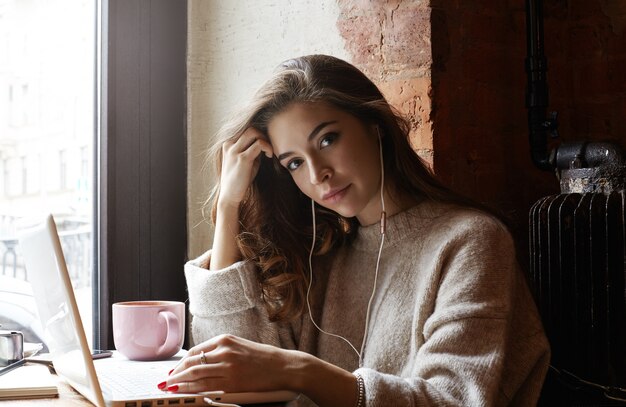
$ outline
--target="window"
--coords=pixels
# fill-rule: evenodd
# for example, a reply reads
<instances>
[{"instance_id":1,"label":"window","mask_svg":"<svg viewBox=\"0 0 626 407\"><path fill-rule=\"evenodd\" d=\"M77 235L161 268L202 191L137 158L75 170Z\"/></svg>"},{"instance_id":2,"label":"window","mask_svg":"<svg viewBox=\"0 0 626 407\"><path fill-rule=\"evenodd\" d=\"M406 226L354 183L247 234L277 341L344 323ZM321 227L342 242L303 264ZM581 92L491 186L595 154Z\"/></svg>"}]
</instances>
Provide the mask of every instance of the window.
<instances>
[{"instance_id":1,"label":"window","mask_svg":"<svg viewBox=\"0 0 626 407\"><path fill-rule=\"evenodd\" d=\"M3 183L3 197L9 195L10 187L10 180L11 180L9 168L9 160L5 158L2 161Z\"/></svg>"},{"instance_id":2,"label":"window","mask_svg":"<svg viewBox=\"0 0 626 407\"><path fill-rule=\"evenodd\" d=\"M93 171L93 159L95 103L96 5L93 0L78 0L69 2L61 0L1 0L0 6L0 145L3 187L0 194L0 321L3 329L17 329L24 332L26 342L45 343L28 279L20 254L17 236L20 230L41 221L44 213L52 213L55 217L89 340L92 336L91 322L93 271Z\"/></svg>"},{"instance_id":3,"label":"window","mask_svg":"<svg viewBox=\"0 0 626 407\"><path fill-rule=\"evenodd\" d=\"M58 155L59 171L59 189L64 190L68 188L67 173L67 157L66 150L60 150Z\"/></svg>"},{"instance_id":4,"label":"window","mask_svg":"<svg viewBox=\"0 0 626 407\"><path fill-rule=\"evenodd\" d=\"M26 157L24 156L20 158L21 178L21 194L22 196L27 194L28 169L26 159Z\"/></svg>"},{"instance_id":5,"label":"window","mask_svg":"<svg viewBox=\"0 0 626 407\"><path fill-rule=\"evenodd\" d=\"M0 0L0 164L2 172L0 194L0 236L7 236L0 245L0 258L8 258L6 270L0 270L0 324L19 317L24 331L32 330L34 303L20 306L28 295L28 282L13 237L17 228L29 222L25 214L51 207L63 232L68 232L63 244L88 337L96 348L113 348L110 319L111 303L118 301L141 299L186 300L186 290L182 269L186 256L186 51L187 1L121 0ZM26 194L23 193L21 157L26 157ZM12 291L5 290L7 280L13 281Z\"/></svg>"},{"instance_id":6,"label":"window","mask_svg":"<svg viewBox=\"0 0 626 407\"><path fill-rule=\"evenodd\" d=\"M28 107L29 87L28 83L23 83L22 80L17 80L12 84L10 84L8 89L9 91L9 125L12 127L21 127L28 124L30 115Z\"/></svg>"}]
</instances>

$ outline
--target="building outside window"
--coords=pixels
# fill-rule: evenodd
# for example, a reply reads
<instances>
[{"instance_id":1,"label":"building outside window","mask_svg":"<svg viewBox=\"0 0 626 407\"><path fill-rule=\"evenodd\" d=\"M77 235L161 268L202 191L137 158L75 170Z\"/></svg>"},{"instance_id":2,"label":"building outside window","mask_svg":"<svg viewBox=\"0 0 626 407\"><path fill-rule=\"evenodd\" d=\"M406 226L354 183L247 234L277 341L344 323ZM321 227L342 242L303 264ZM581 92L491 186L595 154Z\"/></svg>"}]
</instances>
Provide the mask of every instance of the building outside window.
<instances>
[{"instance_id":1,"label":"building outside window","mask_svg":"<svg viewBox=\"0 0 626 407\"><path fill-rule=\"evenodd\" d=\"M52 213L56 221L88 338L92 341L92 299L93 271L92 248L94 176L93 172L96 74L96 0L0 0L0 162L3 185L0 189L0 321L2 328L23 330L27 342L43 342L42 332L17 239L19 231L40 222L46 213Z\"/></svg>"},{"instance_id":2,"label":"building outside window","mask_svg":"<svg viewBox=\"0 0 626 407\"><path fill-rule=\"evenodd\" d=\"M25 155L20 158L21 181L21 188L20 195L26 195L27 193L28 170L28 169Z\"/></svg>"},{"instance_id":3,"label":"building outside window","mask_svg":"<svg viewBox=\"0 0 626 407\"><path fill-rule=\"evenodd\" d=\"M59 189L64 190L68 188L67 173L67 157L66 150L61 150L58 155L59 159Z\"/></svg>"}]
</instances>

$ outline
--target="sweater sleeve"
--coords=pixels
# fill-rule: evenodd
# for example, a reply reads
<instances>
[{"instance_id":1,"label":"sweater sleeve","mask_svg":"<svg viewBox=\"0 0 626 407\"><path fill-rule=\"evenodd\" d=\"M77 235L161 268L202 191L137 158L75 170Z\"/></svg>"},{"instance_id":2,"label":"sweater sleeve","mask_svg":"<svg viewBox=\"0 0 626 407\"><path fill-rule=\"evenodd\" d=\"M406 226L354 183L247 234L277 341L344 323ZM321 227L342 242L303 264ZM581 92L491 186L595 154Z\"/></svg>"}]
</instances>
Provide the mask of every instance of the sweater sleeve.
<instances>
[{"instance_id":1,"label":"sweater sleeve","mask_svg":"<svg viewBox=\"0 0 626 407\"><path fill-rule=\"evenodd\" d=\"M209 271L208 266L212 252L208 251L198 258L190 261L185 266L185 274L189 296L189 311L191 315L191 344L194 345L218 335L227 333L258 342L291 349L295 346L293 333L290 326L269 322L268 314L262 300L261 291L254 265L246 261L240 261L220 270Z\"/></svg>"},{"instance_id":2,"label":"sweater sleeve","mask_svg":"<svg viewBox=\"0 0 626 407\"><path fill-rule=\"evenodd\" d=\"M513 243L509 233L497 222L487 217L478 217L456 230L442 230L447 236L437 252L432 254L436 264L432 285L437 292L432 311L426 319L422 331L416 333L415 351L409 356L413 359L408 369L400 375L385 374L372 369L361 368L354 372L364 378L367 407L392 405L413 406L489 406L510 405L520 387L534 383L534 388L522 390L535 394L528 399L535 401L545 373L549 351L540 322L526 326L527 330L521 330L512 323L517 312L534 314L535 308L531 302L515 307L519 299L528 300L528 296L518 291L527 289L517 265Z\"/></svg>"}]
</instances>

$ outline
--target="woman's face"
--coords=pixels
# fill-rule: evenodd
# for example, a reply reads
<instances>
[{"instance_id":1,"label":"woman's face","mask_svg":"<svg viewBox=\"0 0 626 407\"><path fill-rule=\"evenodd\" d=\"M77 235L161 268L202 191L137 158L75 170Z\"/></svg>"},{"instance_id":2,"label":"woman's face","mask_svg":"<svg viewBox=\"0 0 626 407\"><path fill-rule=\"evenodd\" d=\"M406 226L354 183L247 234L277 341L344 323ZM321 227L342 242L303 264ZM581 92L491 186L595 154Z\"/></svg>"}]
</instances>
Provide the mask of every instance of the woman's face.
<instances>
[{"instance_id":1,"label":"woman's face","mask_svg":"<svg viewBox=\"0 0 626 407\"><path fill-rule=\"evenodd\" d=\"M355 117L328 104L321 103L294 103L273 117L268 126L269 137L274 151L282 166L286 168L301 191L317 203L346 217L356 217L362 225L373 224L379 220L381 211L380 188L381 173L379 153L379 142L376 130L373 126L366 126Z\"/></svg>"}]
</instances>

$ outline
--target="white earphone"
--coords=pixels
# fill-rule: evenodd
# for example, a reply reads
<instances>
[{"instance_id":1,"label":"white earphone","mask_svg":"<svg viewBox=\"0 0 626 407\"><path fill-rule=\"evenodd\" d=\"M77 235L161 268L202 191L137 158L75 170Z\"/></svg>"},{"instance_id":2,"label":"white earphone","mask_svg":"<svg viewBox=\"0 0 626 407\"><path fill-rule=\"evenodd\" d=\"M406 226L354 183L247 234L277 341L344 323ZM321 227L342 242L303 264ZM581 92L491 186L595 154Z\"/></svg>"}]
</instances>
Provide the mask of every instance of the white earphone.
<instances>
[{"instance_id":1,"label":"white earphone","mask_svg":"<svg viewBox=\"0 0 626 407\"><path fill-rule=\"evenodd\" d=\"M306 300L310 319L314 326L321 332L330 336L338 338L343 340L353 349L357 356L359 361L359 367L363 367L363 353L368 333L370 309L375 294L380 261L385 238L386 221L386 217L384 197L384 182L385 178L382 142L379 127L376 126L379 143L380 162L381 170L381 185L380 189L381 201L381 240L377 257L373 288L368 303L365 319L365 323L363 339L361 346L360 351L346 338L340 335L328 332L322 329L314 320L312 316L311 307L309 299L313 276L312 258L315 245L316 235L315 202L311 199L311 205L313 229L313 237L308 259L309 269L309 282L306 295Z\"/></svg>"}]
</instances>

